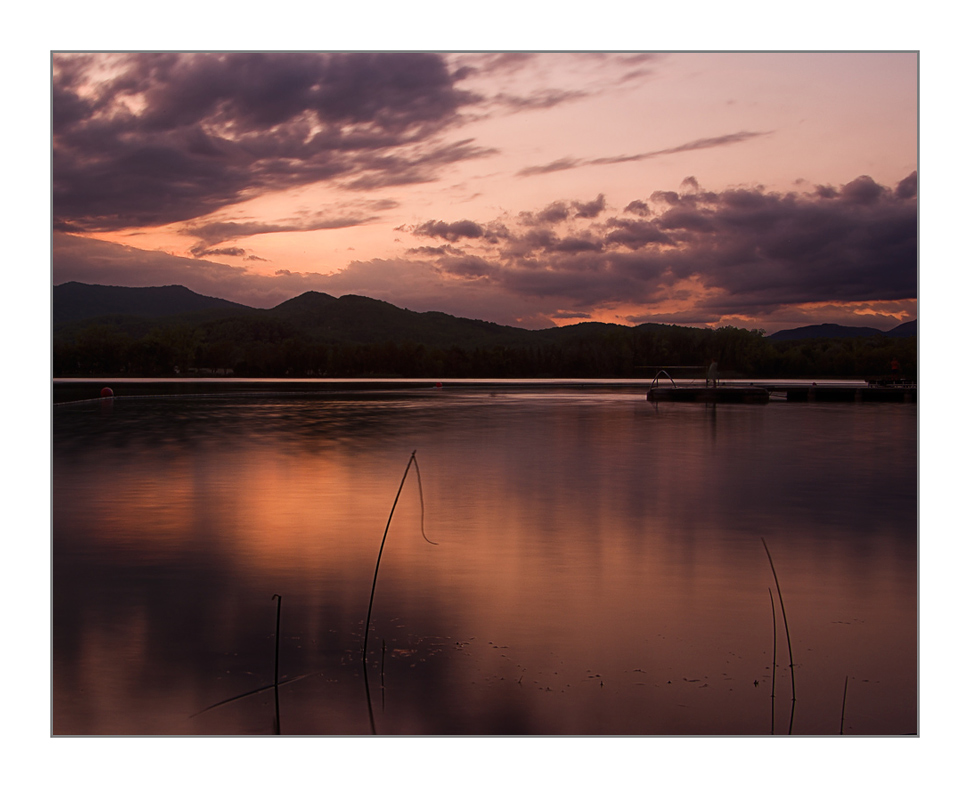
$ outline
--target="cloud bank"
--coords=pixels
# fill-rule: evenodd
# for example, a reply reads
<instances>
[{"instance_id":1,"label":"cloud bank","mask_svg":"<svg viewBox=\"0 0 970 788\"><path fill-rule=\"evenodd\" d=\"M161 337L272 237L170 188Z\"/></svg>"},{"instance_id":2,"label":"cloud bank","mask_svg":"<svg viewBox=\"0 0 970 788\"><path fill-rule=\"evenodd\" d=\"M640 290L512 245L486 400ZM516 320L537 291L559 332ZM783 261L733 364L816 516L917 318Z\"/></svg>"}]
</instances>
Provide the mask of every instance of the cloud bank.
<instances>
[{"instance_id":1,"label":"cloud bank","mask_svg":"<svg viewBox=\"0 0 970 788\"><path fill-rule=\"evenodd\" d=\"M838 187L822 184L810 192L771 192L756 187L706 191L692 178L685 179L679 192L655 191L620 208L611 206L603 193L590 200L557 200L542 208L489 222L428 220L404 229L416 241L399 258L359 261L332 275L281 271L272 276L251 274L245 267L147 252L63 234L55 235L55 283L70 280L136 285L180 283L200 292L258 306L270 306L310 289L336 294L358 293L417 310L435 310L533 328L576 316L613 314L617 321L716 324L737 317L765 325L806 322L806 315L826 314L831 322L868 322L858 315L914 313L917 293L917 179L915 173L890 188L864 175Z\"/></svg>"},{"instance_id":2,"label":"cloud bank","mask_svg":"<svg viewBox=\"0 0 970 788\"><path fill-rule=\"evenodd\" d=\"M354 190L430 180L447 164L492 153L468 140L445 143L441 133L461 122L460 110L481 101L477 95L459 88L442 55L418 53L166 54L97 55L55 55L53 63L53 200L55 229L90 232L163 225L197 219L219 209L262 194L326 180Z\"/></svg>"}]
</instances>

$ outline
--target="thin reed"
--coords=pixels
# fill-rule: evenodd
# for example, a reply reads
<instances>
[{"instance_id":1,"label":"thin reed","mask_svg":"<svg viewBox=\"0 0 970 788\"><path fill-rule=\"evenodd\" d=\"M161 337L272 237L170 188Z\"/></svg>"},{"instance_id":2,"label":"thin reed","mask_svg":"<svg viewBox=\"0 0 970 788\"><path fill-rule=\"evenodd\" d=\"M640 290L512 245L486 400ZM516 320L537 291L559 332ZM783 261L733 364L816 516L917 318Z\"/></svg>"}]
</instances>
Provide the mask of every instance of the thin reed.
<instances>
[{"instance_id":1,"label":"thin reed","mask_svg":"<svg viewBox=\"0 0 970 788\"><path fill-rule=\"evenodd\" d=\"M769 549L764 538L762 537L762 542L766 552L779 596L779 600L784 622L789 653L792 690L792 706L791 719L789 729L789 735L792 731L794 713L794 709L796 697L795 691L794 668L789 628L782 594L778 578Z\"/></svg>"},{"instance_id":2,"label":"thin reed","mask_svg":"<svg viewBox=\"0 0 970 788\"><path fill-rule=\"evenodd\" d=\"M419 466L415 455L411 454L413 460L418 482L421 511L421 529L422 537L429 543L437 546L439 543L433 541L428 538L425 532L425 509L423 495L423 488Z\"/></svg>"},{"instance_id":3,"label":"thin reed","mask_svg":"<svg viewBox=\"0 0 970 788\"><path fill-rule=\"evenodd\" d=\"M840 725L840 735L843 735L845 710L847 692L848 674L845 678L843 697L841 718Z\"/></svg>"},{"instance_id":4,"label":"thin reed","mask_svg":"<svg viewBox=\"0 0 970 788\"><path fill-rule=\"evenodd\" d=\"M282 597L278 594L274 594L272 598L277 601L276 633L275 640L274 690L275 706L275 734L281 735L281 725L279 705L279 668L280 634L281 608Z\"/></svg>"},{"instance_id":5,"label":"thin reed","mask_svg":"<svg viewBox=\"0 0 970 788\"><path fill-rule=\"evenodd\" d=\"M277 601L276 633L275 640L275 646L274 686L279 686L279 661L280 639L281 600L283 599L279 594L275 594L271 597Z\"/></svg>"},{"instance_id":6,"label":"thin reed","mask_svg":"<svg viewBox=\"0 0 970 788\"><path fill-rule=\"evenodd\" d=\"M416 449L412 454L408 462L392 506L380 547L377 559L364 631L364 638L362 650L362 662L366 663L367 647L373 605L381 558L394 512L409 471L412 464L416 463ZM423 491L421 495L422 505L422 525L423 523Z\"/></svg>"},{"instance_id":7,"label":"thin reed","mask_svg":"<svg viewBox=\"0 0 970 788\"><path fill-rule=\"evenodd\" d=\"M770 586L768 589L771 603L772 616L773 646L772 662L771 683L771 734L774 735L775 719L775 693L776 679L777 653L777 632L775 607Z\"/></svg>"},{"instance_id":8,"label":"thin reed","mask_svg":"<svg viewBox=\"0 0 970 788\"><path fill-rule=\"evenodd\" d=\"M273 689L275 693L276 718L275 725L275 732L280 734L279 693L279 687L314 676L320 673L312 673L300 675L287 679L281 682L279 678L279 656L280 638L281 604L282 599L281 595L275 594L271 597L277 601L276 633L275 644L274 683L256 689L241 693L213 704L189 716L189 720L218 707L229 704L241 699Z\"/></svg>"}]
</instances>

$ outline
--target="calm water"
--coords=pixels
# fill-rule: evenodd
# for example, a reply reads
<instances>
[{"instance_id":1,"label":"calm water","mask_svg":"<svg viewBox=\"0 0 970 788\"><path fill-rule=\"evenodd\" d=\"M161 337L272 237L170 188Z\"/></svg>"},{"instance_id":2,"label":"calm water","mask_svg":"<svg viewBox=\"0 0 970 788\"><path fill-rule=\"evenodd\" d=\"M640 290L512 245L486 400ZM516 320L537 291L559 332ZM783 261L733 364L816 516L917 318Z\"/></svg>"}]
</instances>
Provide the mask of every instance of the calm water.
<instances>
[{"instance_id":1,"label":"calm water","mask_svg":"<svg viewBox=\"0 0 970 788\"><path fill-rule=\"evenodd\" d=\"M410 734L770 734L839 734L846 677L845 733L915 734L917 724L917 410L910 404L794 404L742 405L648 404L642 389L446 388L439 390L142 397L54 406L53 425L53 729L56 734L271 734L371 734ZM360 656L375 564L394 498L413 450L419 465L408 473L383 551L371 622L366 686ZM763 537L772 551L791 632L797 702L792 719L790 657ZM281 595L280 686L274 694L276 594ZM777 619L777 666L772 710L772 587ZM270 689L197 714L213 704L268 685Z\"/></svg>"}]
</instances>

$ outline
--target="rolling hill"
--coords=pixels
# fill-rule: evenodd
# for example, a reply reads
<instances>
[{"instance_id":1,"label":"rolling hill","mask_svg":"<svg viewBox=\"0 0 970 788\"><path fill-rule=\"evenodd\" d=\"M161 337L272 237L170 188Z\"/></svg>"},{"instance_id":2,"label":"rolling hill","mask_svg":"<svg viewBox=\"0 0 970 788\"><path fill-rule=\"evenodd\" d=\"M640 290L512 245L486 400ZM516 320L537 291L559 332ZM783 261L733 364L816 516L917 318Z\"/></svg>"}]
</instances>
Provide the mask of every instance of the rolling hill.
<instances>
[{"instance_id":1,"label":"rolling hill","mask_svg":"<svg viewBox=\"0 0 970 788\"><path fill-rule=\"evenodd\" d=\"M87 319L121 315L142 318L157 318L215 309L243 312L253 312L253 308L222 299L201 295L181 285L174 285L155 287L132 287L97 285L69 282L53 287L53 325L57 326Z\"/></svg>"},{"instance_id":2,"label":"rolling hill","mask_svg":"<svg viewBox=\"0 0 970 788\"><path fill-rule=\"evenodd\" d=\"M917 336L917 321L913 320L899 325L888 331L867 327L844 326L829 323L806 326L778 331L770 335L769 339L777 341L836 338L848 338L874 336L905 337Z\"/></svg>"},{"instance_id":3,"label":"rolling hill","mask_svg":"<svg viewBox=\"0 0 970 788\"><path fill-rule=\"evenodd\" d=\"M916 375L916 320L886 332L827 324L780 332L769 338L757 332L731 327L715 329L646 323L634 327L592 322L533 331L435 312L416 312L363 296L308 292L266 310L199 295L183 287L134 288L87 285L71 282L53 288L53 366L55 377L110 373L161 377L175 371L253 376L558 377L651 377L660 369L701 369L716 357L725 376L858 376L883 373L897 357L907 375Z\"/></svg>"}]
</instances>

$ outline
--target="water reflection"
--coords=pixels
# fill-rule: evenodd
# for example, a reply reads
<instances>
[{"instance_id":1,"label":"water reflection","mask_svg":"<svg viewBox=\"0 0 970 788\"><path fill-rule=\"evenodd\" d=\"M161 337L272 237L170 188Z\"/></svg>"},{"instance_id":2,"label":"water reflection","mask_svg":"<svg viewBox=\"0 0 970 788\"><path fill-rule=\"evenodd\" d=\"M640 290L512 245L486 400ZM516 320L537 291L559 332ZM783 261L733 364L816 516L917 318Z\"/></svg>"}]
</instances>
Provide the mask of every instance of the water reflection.
<instances>
[{"instance_id":1,"label":"water reflection","mask_svg":"<svg viewBox=\"0 0 970 788\"><path fill-rule=\"evenodd\" d=\"M845 733L907 733L916 731L916 409L909 404L654 405L629 392L445 392L369 397L180 397L57 406L54 415L54 729L56 733L256 733L369 734L368 691L377 733L768 734L771 726L771 572L759 538L768 540L785 596L799 687L794 733L838 733L845 675L850 675ZM413 450L420 462L429 544L422 535L417 479L408 479L394 514L375 590L366 688L360 656L375 560L401 474ZM191 717L212 704L274 683L275 593L284 597L278 692L262 692ZM779 641L775 715L787 725L787 651Z\"/></svg>"}]
</instances>

